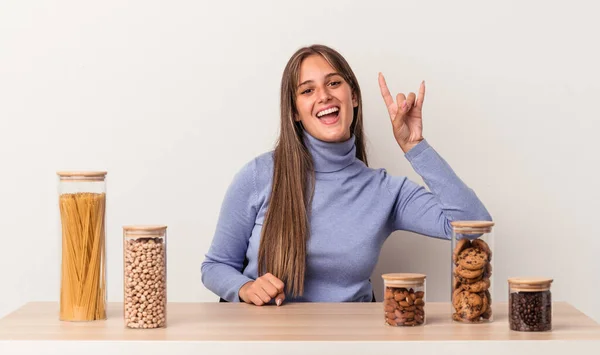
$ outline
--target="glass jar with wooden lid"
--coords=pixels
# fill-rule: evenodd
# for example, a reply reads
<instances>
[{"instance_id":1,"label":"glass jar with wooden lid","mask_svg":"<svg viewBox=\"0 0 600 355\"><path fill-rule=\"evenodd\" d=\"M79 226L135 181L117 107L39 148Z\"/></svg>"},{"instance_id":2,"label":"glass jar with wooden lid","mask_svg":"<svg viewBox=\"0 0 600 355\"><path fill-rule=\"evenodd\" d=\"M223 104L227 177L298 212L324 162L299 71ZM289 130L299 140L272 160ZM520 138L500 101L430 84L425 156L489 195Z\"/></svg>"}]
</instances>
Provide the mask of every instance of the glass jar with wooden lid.
<instances>
[{"instance_id":1,"label":"glass jar with wooden lid","mask_svg":"<svg viewBox=\"0 0 600 355\"><path fill-rule=\"evenodd\" d=\"M453 230L451 245L451 296L452 320L459 322L472 324L492 322L493 318L492 304L493 284L492 272L493 268L493 230L494 222L488 221L455 221L451 222Z\"/></svg>"},{"instance_id":2,"label":"glass jar with wooden lid","mask_svg":"<svg viewBox=\"0 0 600 355\"><path fill-rule=\"evenodd\" d=\"M159 225L136 225L123 227L124 295L124 321L126 328L145 329L164 328L167 324L167 259L166 232L167 226Z\"/></svg>"},{"instance_id":3,"label":"glass jar with wooden lid","mask_svg":"<svg viewBox=\"0 0 600 355\"><path fill-rule=\"evenodd\" d=\"M509 326L511 330L536 332L541 331L548 331L552 329L552 303L550 287L553 280L549 278L524 278L508 278L509 294Z\"/></svg>"},{"instance_id":4,"label":"glass jar with wooden lid","mask_svg":"<svg viewBox=\"0 0 600 355\"><path fill-rule=\"evenodd\" d=\"M426 275L422 274L408 273L390 273L381 275L384 281L384 315L385 323L392 326L419 326L424 325L426 320L425 311L425 307Z\"/></svg>"},{"instance_id":5,"label":"glass jar with wooden lid","mask_svg":"<svg viewBox=\"0 0 600 355\"><path fill-rule=\"evenodd\" d=\"M57 173L58 177L59 207L61 226L61 257L60 300L59 319L63 321L89 321L106 319L106 251L105 247L106 213L106 171L63 171Z\"/></svg>"}]
</instances>

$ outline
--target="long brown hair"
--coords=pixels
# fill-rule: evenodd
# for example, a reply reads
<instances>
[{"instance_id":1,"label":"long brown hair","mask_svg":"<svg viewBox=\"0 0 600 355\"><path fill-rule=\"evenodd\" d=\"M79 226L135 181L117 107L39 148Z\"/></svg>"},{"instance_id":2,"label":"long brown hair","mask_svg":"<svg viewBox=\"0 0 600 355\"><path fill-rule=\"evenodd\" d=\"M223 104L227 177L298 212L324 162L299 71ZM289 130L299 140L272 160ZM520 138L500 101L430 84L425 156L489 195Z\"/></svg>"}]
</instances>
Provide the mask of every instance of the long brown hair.
<instances>
[{"instance_id":1,"label":"long brown hair","mask_svg":"<svg viewBox=\"0 0 600 355\"><path fill-rule=\"evenodd\" d=\"M309 237L309 217L315 181L315 175L312 158L303 141L303 128L301 122L294 119L298 114L296 107L296 90L299 79L299 69L303 60L312 55L320 55L337 71L350 86L359 105L354 109L354 117L350 128L355 137L356 157L367 165L363 128L361 91L356 78L347 61L334 49L321 45L313 45L298 50L289 60L282 75L281 88L281 120L280 133L274 152L274 170L270 201L263 226L258 258L259 275L269 272L284 282L286 286L285 293L295 297L303 294L306 267L307 241Z\"/></svg>"}]
</instances>

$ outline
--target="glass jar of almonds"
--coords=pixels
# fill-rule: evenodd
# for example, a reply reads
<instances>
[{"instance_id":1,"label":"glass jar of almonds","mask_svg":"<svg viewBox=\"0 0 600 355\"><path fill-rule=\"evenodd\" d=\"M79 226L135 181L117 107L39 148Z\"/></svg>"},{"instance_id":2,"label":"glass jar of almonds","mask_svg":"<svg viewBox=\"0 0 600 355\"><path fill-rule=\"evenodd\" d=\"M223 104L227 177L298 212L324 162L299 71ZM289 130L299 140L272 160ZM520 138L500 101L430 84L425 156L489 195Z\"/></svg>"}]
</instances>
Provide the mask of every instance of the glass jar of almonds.
<instances>
[{"instance_id":1,"label":"glass jar of almonds","mask_svg":"<svg viewBox=\"0 0 600 355\"><path fill-rule=\"evenodd\" d=\"M426 320L425 311L425 280L426 276L422 274L402 273L391 273L382 275L384 282L384 315L385 323L391 326L419 326L424 325Z\"/></svg>"}]
</instances>

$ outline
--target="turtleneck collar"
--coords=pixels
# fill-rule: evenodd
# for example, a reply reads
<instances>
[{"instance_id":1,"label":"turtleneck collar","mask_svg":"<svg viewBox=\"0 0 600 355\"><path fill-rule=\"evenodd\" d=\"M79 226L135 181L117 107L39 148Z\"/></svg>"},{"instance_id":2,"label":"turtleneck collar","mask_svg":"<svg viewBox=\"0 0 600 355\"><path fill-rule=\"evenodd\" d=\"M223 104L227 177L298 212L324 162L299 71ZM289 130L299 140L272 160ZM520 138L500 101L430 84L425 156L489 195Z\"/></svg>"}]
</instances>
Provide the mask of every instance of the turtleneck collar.
<instances>
[{"instance_id":1,"label":"turtleneck collar","mask_svg":"<svg viewBox=\"0 0 600 355\"><path fill-rule=\"evenodd\" d=\"M338 171L343 169L350 165L355 161L356 157L355 137L353 134L351 138L343 142L335 143L321 141L311 135L304 129L304 141L306 146L312 157L315 171L318 172L325 172L325 173Z\"/></svg>"}]
</instances>

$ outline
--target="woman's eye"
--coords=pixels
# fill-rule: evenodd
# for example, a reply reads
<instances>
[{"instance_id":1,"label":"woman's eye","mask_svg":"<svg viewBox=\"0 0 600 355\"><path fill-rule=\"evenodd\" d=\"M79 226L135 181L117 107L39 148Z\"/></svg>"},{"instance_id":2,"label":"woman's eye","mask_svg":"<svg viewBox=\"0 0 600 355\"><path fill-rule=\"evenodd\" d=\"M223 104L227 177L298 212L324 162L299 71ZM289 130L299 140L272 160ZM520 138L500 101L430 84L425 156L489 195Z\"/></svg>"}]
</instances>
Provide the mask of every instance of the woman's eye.
<instances>
[{"instance_id":1,"label":"woman's eye","mask_svg":"<svg viewBox=\"0 0 600 355\"><path fill-rule=\"evenodd\" d=\"M311 89L307 89L301 92L302 95L303 93L303 95L311 92L313 90Z\"/></svg>"},{"instance_id":2,"label":"woman's eye","mask_svg":"<svg viewBox=\"0 0 600 355\"><path fill-rule=\"evenodd\" d=\"M337 86L341 84L341 81L334 81L329 84L332 86Z\"/></svg>"}]
</instances>

